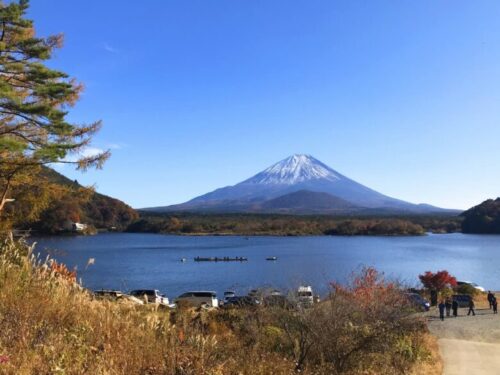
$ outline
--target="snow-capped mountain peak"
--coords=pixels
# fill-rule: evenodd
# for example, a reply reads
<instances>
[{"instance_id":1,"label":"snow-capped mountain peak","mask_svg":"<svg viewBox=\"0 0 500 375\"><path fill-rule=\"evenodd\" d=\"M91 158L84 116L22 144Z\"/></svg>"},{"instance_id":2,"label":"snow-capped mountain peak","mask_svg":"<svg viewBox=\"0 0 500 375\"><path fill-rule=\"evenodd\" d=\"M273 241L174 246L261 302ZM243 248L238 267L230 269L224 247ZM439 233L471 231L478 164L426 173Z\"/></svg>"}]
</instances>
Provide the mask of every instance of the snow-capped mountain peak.
<instances>
[{"instance_id":1,"label":"snow-capped mountain peak","mask_svg":"<svg viewBox=\"0 0 500 375\"><path fill-rule=\"evenodd\" d=\"M295 154L275 164L249 179L243 182L250 184L272 184L291 185L307 181L321 179L332 181L341 179L341 176L335 171L311 156L304 154Z\"/></svg>"},{"instance_id":2,"label":"snow-capped mountain peak","mask_svg":"<svg viewBox=\"0 0 500 375\"><path fill-rule=\"evenodd\" d=\"M337 172L313 157L305 154L295 154L277 163L248 179L232 186L223 187L194 198L187 202L172 206L154 208L158 211L224 212L279 213L307 213L312 214L365 213L369 214L378 210L384 214L389 212L406 213L444 212L436 207L417 205L384 195L361 184Z\"/></svg>"}]
</instances>

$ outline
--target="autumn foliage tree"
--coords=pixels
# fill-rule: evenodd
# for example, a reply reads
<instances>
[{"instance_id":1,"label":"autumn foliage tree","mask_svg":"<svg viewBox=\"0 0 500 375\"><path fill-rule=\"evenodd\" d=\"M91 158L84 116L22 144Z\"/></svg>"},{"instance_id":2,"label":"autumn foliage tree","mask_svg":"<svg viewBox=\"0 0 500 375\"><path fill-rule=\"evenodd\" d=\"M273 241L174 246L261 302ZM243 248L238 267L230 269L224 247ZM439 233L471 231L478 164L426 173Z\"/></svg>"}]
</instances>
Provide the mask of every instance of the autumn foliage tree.
<instances>
[{"instance_id":1,"label":"autumn foliage tree","mask_svg":"<svg viewBox=\"0 0 500 375\"><path fill-rule=\"evenodd\" d=\"M430 271L425 272L423 275L419 275L419 278L425 288L432 290L440 291L448 287L453 287L457 285L457 279L448 273L450 272L443 270L438 272L434 273Z\"/></svg>"},{"instance_id":2,"label":"autumn foliage tree","mask_svg":"<svg viewBox=\"0 0 500 375\"><path fill-rule=\"evenodd\" d=\"M81 156L81 151L90 144L92 137L99 129L101 125L99 121L89 124L74 124L67 121L68 108L78 100L83 86L63 72L49 68L44 63L51 58L54 51L62 46L62 35L55 35L43 38L35 36L33 21L24 18L29 4L27 0L18 0L20 2L0 3L0 215L8 199L10 194L15 194L16 187L39 186L42 182L36 178L41 166L53 163L74 163L79 170L85 170L90 167L100 168L110 154L106 152L88 157Z\"/></svg>"}]
</instances>

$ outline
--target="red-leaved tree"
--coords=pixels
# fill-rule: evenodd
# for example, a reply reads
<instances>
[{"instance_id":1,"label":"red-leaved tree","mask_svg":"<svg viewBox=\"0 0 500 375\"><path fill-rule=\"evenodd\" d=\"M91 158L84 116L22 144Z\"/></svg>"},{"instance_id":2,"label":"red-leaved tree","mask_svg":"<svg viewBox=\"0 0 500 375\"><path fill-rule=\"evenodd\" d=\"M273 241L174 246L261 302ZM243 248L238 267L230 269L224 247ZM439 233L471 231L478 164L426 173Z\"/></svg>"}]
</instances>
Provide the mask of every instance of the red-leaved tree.
<instances>
[{"instance_id":1,"label":"red-leaved tree","mask_svg":"<svg viewBox=\"0 0 500 375\"><path fill-rule=\"evenodd\" d=\"M438 271L434 273L430 271L425 272L423 275L419 275L419 278L425 288L432 290L440 291L449 286L453 287L457 285L457 281L455 277L449 274L449 272L445 270L441 270L443 271Z\"/></svg>"}]
</instances>

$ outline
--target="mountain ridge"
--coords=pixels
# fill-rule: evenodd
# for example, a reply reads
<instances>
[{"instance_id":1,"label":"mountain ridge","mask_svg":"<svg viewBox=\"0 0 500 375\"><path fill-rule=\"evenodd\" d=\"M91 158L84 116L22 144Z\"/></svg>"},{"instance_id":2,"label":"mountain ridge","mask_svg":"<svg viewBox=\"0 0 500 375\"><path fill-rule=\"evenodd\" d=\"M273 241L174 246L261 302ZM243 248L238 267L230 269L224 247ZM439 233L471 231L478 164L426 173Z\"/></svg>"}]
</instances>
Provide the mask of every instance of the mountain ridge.
<instances>
[{"instance_id":1,"label":"mountain ridge","mask_svg":"<svg viewBox=\"0 0 500 375\"><path fill-rule=\"evenodd\" d=\"M308 154L295 154L278 162L249 178L232 186L223 187L194 198L184 203L163 207L147 208L143 210L152 211L230 212L268 212L265 202L299 191L309 191L313 193L327 193L334 199L345 201L352 205L352 210L356 211L360 209L393 210L398 212L413 213L448 212L459 212L423 204L415 204L398 199L390 197L361 184L347 177ZM324 198L325 202L325 211L329 209L327 202L332 200ZM305 207L300 210L307 214L307 210ZM309 210L313 213L319 209L317 208Z\"/></svg>"}]
</instances>

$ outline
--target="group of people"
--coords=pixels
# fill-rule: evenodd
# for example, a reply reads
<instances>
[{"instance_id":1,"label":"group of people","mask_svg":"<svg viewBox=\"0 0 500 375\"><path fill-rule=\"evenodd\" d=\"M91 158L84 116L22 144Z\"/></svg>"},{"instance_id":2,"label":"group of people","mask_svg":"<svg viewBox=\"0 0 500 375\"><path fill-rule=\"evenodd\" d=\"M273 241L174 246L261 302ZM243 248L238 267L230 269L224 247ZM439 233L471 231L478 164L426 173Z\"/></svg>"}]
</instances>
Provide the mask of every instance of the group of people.
<instances>
[{"instance_id":1,"label":"group of people","mask_svg":"<svg viewBox=\"0 0 500 375\"><path fill-rule=\"evenodd\" d=\"M497 299L495 295L490 291L488 291L487 299L488 299L490 309L493 309L493 313L496 314L498 313L497 306Z\"/></svg>"},{"instance_id":2,"label":"group of people","mask_svg":"<svg viewBox=\"0 0 500 375\"><path fill-rule=\"evenodd\" d=\"M458 309L459 305L457 300L452 300L449 298L441 301L438 306L441 321L445 319L445 312L447 317L451 317L451 311L453 311L453 317L458 317ZM490 291L488 291L487 297L489 304L489 308L492 309L494 314L498 314L497 305L497 299L495 295ZM475 304L473 298L470 298L468 305L469 309L467 315L471 315L475 316Z\"/></svg>"},{"instance_id":3,"label":"group of people","mask_svg":"<svg viewBox=\"0 0 500 375\"><path fill-rule=\"evenodd\" d=\"M454 300L453 301L449 298L445 299L447 300L441 300L441 301L438 306L441 320L444 320L445 316L445 310L446 312L446 316L449 317L451 316L451 309L453 312L453 317L457 317L458 315L458 301ZM473 308L471 313L475 314ZM470 309L469 312L470 314Z\"/></svg>"}]
</instances>

